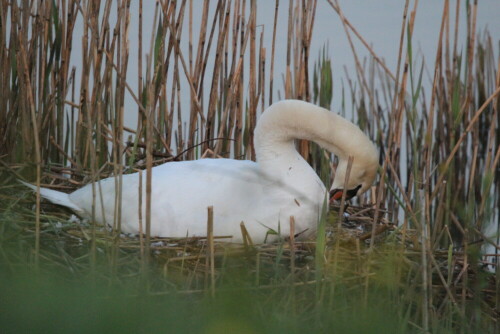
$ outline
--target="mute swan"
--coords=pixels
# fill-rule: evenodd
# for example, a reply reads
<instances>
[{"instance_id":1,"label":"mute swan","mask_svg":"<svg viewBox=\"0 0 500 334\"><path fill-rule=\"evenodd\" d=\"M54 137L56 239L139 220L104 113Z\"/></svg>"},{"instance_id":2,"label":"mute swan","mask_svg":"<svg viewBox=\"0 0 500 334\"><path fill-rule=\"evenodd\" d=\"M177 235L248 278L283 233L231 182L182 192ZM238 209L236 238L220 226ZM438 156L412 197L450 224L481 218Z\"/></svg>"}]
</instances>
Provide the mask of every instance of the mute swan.
<instances>
[{"instance_id":1,"label":"mute swan","mask_svg":"<svg viewBox=\"0 0 500 334\"><path fill-rule=\"evenodd\" d=\"M339 162L330 194L338 200L346 188L348 198L364 193L372 185L378 166L378 154L374 145L358 127L336 114L307 102L295 100L285 100L272 105L261 115L255 130L255 146L257 162L228 159L203 159L194 161L172 162L152 168L151 236L168 237L206 236L207 206L214 206L214 235L232 235L234 242L242 242L240 222L244 222L247 229L254 242L263 242L269 229L280 231L283 236L289 236L290 216L294 216L296 232L315 232L326 194L324 185L314 171L295 149L294 139L304 139L316 142L339 157ZM126 233L139 233L138 197L139 173L123 175L122 184L122 199L121 230ZM77 213L88 217L92 211L92 186L89 184L69 194L41 188L41 196L56 204L68 207ZM115 210L115 177L109 177L98 182L96 188L95 220L102 224L112 224ZM354 157L348 185L344 185L347 162L349 154ZM144 192L142 208L143 231L145 231L145 194ZM147 172L143 172L142 189L145 193Z\"/></svg>"}]
</instances>

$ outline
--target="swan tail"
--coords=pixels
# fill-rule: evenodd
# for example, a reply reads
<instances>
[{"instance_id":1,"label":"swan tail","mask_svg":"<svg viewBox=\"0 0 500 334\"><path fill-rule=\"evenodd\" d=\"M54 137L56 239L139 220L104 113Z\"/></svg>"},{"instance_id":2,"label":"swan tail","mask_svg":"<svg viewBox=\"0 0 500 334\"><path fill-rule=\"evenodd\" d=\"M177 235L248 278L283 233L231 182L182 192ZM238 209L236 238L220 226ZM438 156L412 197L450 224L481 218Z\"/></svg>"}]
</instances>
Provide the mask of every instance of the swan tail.
<instances>
[{"instance_id":1,"label":"swan tail","mask_svg":"<svg viewBox=\"0 0 500 334\"><path fill-rule=\"evenodd\" d=\"M72 210L79 215L83 215L84 211L73 202L71 200L68 193L66 193L45 188L40 188L40 195L54 204L63 206L68 208ZM36 192L37 188L36 186L26 182L20 180L18 181L31 189Z\"/></svg>"}]
</instances>

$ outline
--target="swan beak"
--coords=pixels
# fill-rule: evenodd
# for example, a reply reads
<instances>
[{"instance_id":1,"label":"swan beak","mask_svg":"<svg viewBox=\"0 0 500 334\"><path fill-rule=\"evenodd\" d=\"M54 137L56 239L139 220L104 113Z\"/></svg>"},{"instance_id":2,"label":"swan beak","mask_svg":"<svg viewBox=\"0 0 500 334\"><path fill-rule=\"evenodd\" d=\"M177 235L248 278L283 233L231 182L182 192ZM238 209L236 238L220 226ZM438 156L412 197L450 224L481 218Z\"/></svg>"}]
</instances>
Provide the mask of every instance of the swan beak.
<instances>
[{"instance_id":1,"label":"swan beak","mask_svg":"<svg viewBox=\"0 0 500 334\"><path fill-rule=\"evenodd\" d=\"M340 201L342 197L344 190L345 189L341 189L337 188L330 191L330 203L334 201ZM361 187L359 184L356 188L352 189L348 189L346 195L346 200L349 200L355 196L356 196L358 191Z\"/></svg>"},{"instance_id":2,"label":"swan beak","mask_svg":"<svg viewBox=\"0 0 500 334\"><path fill-rule=\"evenodd\" d=\"M330 203L334 201L340 201L342 197L343 193L343 189L337 189L339 188L330 191Z\"/></svg>"}]
</instances>

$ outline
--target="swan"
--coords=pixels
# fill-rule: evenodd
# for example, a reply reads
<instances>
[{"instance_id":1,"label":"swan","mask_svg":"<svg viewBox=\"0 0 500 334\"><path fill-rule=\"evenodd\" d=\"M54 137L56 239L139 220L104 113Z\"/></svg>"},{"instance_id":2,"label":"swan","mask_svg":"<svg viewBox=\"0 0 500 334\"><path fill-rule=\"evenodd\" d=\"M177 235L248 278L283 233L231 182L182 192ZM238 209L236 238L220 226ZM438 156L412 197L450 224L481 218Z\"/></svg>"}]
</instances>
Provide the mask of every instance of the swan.
<instances>
[{"instance_id":1,"label":"swan","mask_svg":"<svg viewBox=\"0 0 500 334\"><path fill-rule=\"evenodd\" d=\"M214 206L214 235L232 236L232 242L242 242L240 223L243 222L253 241L257 243L264 242L269 230L279 231L283 238L290 235L290 217L294 215L296 232L314 233L325 201L326 189L317 174L296 150L294 140L299 139L313 141L338 156L339 162L330 194L333 199L340 199L344 190L348 198L362 194L373 184L378 166L378 152L374 145L357 126L336 114L313 104L297 100L283 100L268 107L259 118L254 134L256 162L230 159L203 159L192 161L171 162L152 168L151 236L167 237L207 236L207 207ZM121 232L139 234L139 220L143 221L142 231L145 231L145 197L146 173L142 172L142 216L139 218L139 173L122 175L122 201ZM56 204L67 207L81 216L89 217L92 211L92 185L89 184L69 194L44 188L40 190L41 196ZM115 177L110 177L96 182L95 220L103 225L112 224L115 211ZM344 184L349 155L354 158L348 183ZM27 185L36 190L33 185Z\"/></svg>"}]
</instances>

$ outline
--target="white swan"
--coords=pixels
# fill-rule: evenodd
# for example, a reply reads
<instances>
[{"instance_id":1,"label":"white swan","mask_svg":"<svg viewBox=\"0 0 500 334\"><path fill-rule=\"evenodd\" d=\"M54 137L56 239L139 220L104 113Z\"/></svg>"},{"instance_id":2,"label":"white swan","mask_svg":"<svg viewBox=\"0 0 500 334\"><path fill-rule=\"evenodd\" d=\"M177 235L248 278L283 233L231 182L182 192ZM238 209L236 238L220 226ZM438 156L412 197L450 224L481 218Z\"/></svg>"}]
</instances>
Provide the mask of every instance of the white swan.
<instances>
[{"instance_id":1,"label":"white swan","mask_svg":"<svg viewBox=\"0 0 500 334\"><path fill-rule=\"evenodd\" d=\"M261 116L255 129L255 146L257 162L226 159L203 159L194 161L172 162L152 168L151 235L167 237L205 236L207 228L207 206L214 206L214 235L232 235L235 242L242 242L240 222L244 222L247 229L254 242L262 243L269 228L288 236L290 216L295 217L295 232L315 231L326 193L326 189L314 171L295 149L294 139L304 139L313 141L340 157L331 193L335 199L340 198L343 190L348 189L347 197L363 194L371 185L375 177L378 165L378 153L373 144L358 127L336 114L312 104L295 100L286 100L271 105ZM139 233L138 197L139 181L138 173L123 175L122 184L122 203L121 226L123 233ZM92 186L89 184L69 194L41 188L41 195L54 203L68 207L81 215L89 216L92 211ZM115 180L113 176L98 182L95 212L96 221L103 224L112 224L115 210ZM344 185L348 156L354 157L348 185ZM143 172L142 219L144 232L146 172Z\"/></svg>"}]
</instances>

